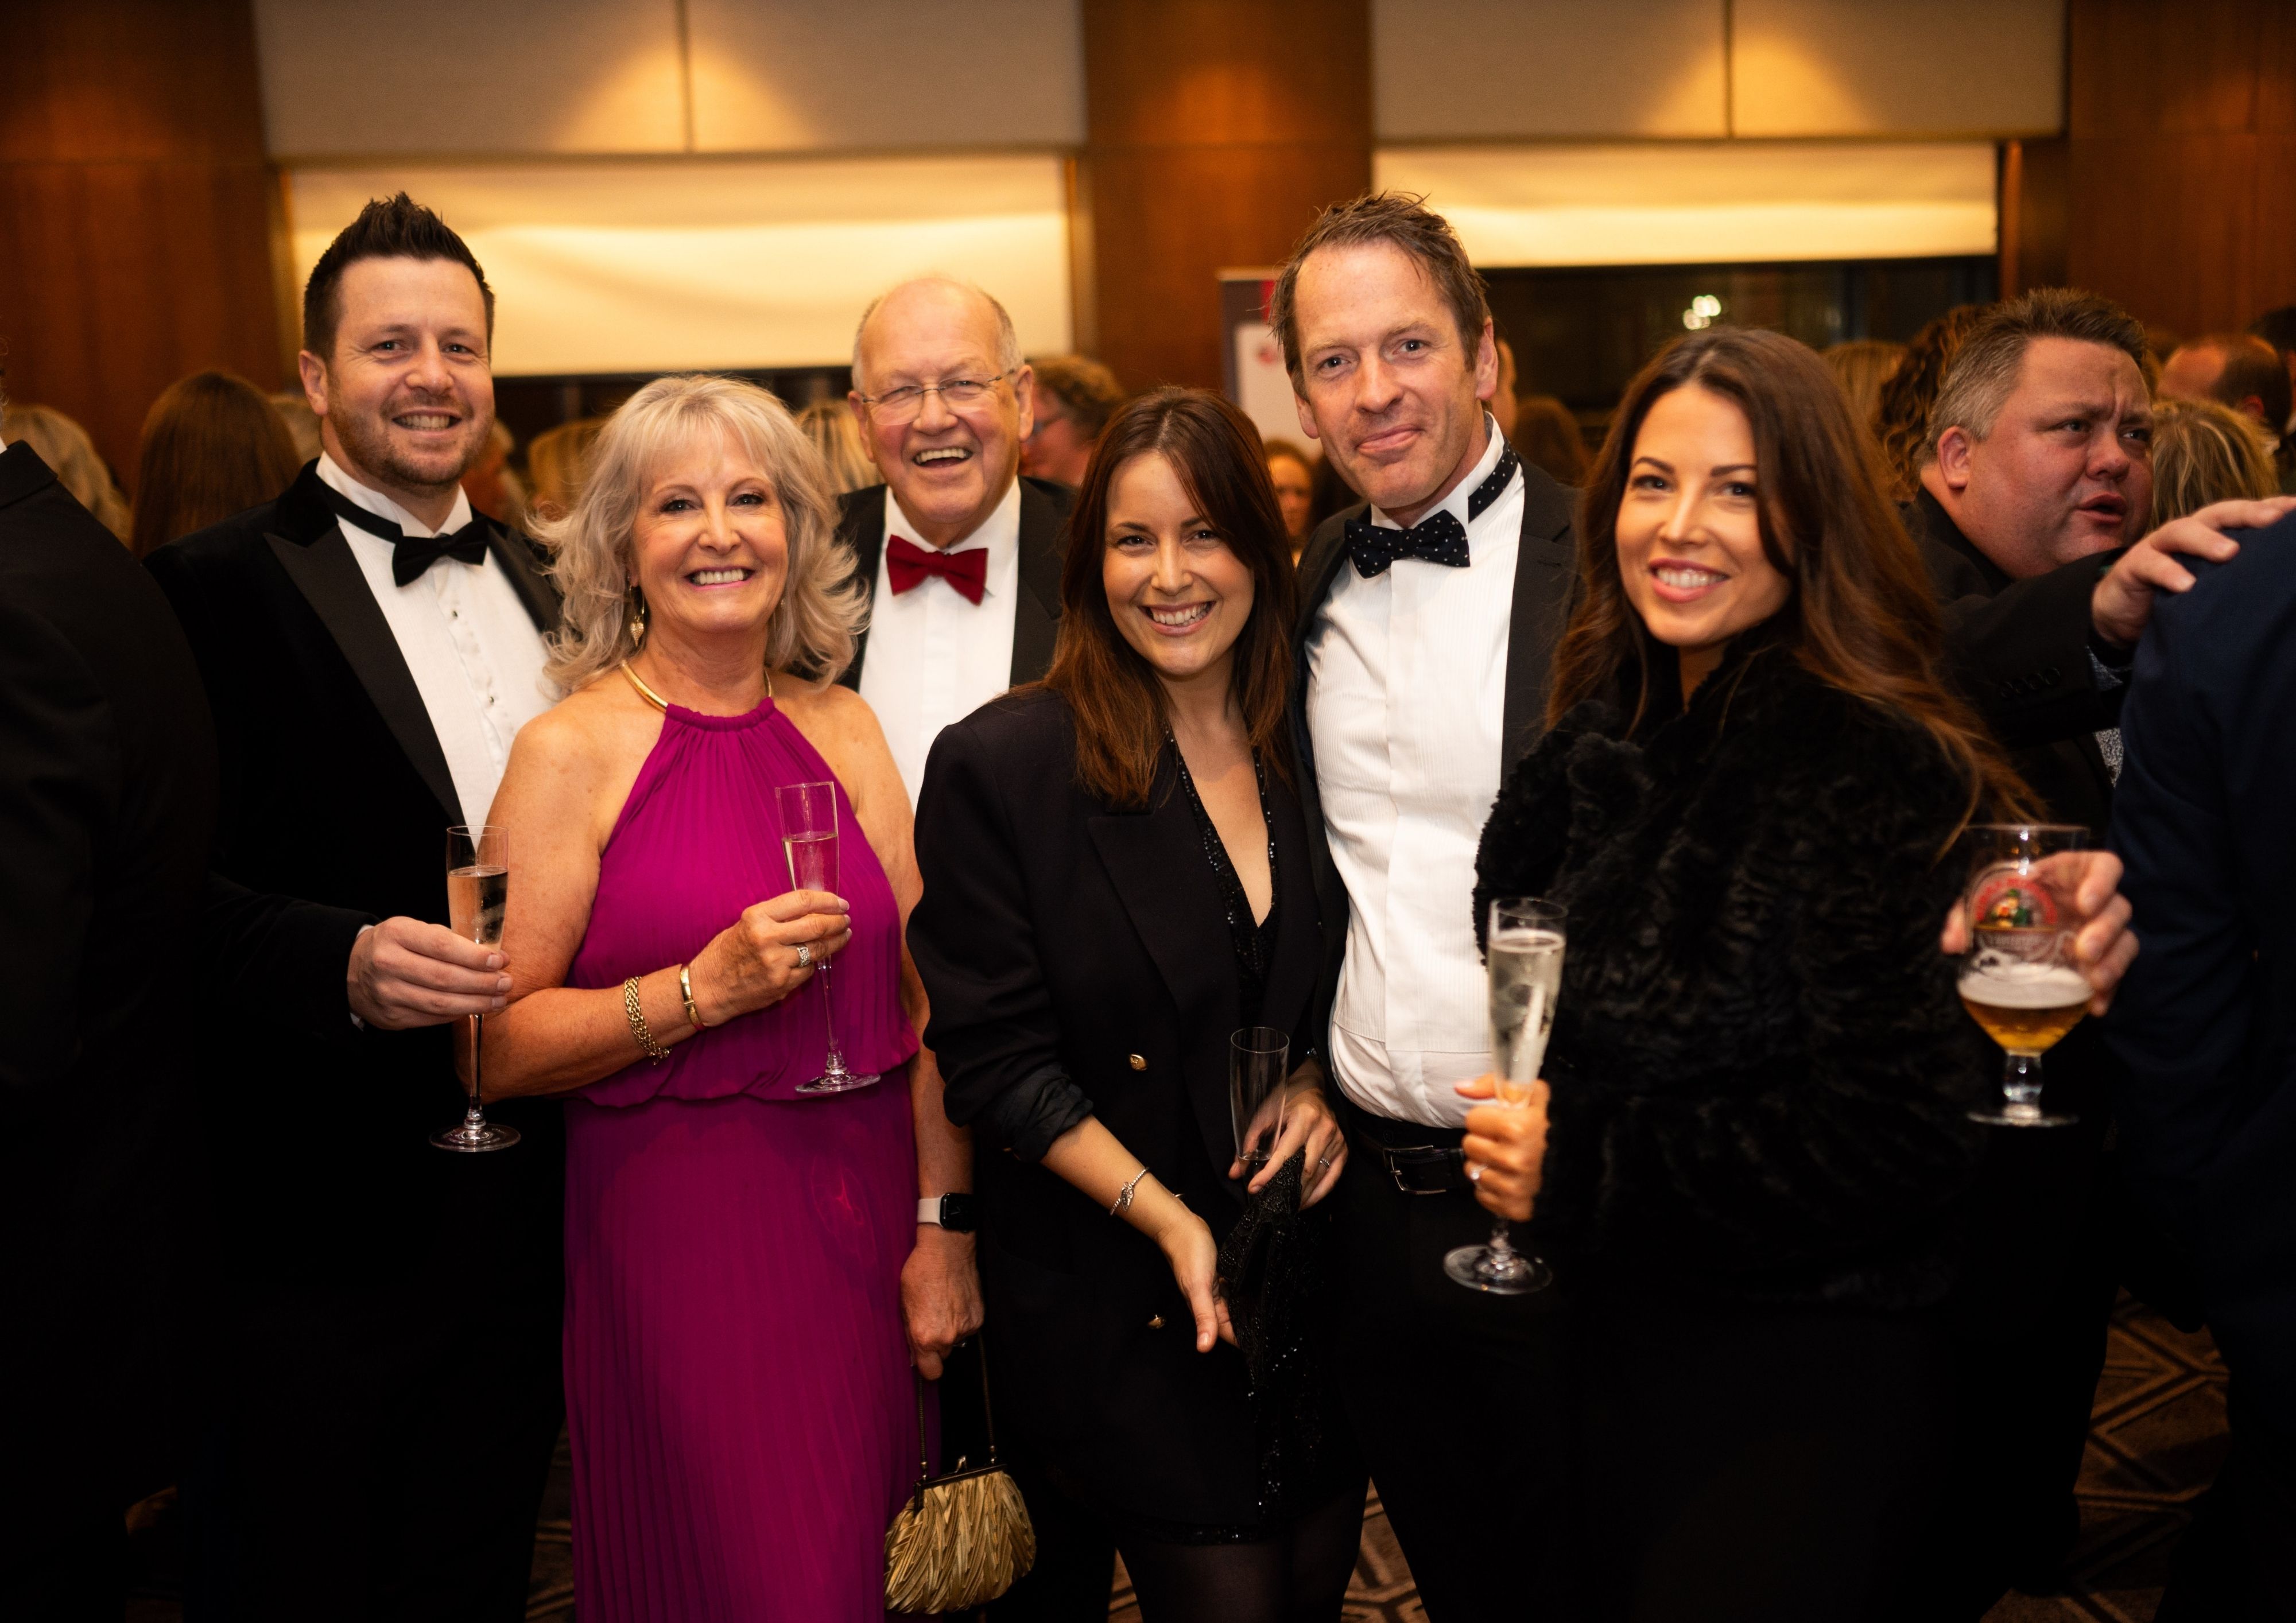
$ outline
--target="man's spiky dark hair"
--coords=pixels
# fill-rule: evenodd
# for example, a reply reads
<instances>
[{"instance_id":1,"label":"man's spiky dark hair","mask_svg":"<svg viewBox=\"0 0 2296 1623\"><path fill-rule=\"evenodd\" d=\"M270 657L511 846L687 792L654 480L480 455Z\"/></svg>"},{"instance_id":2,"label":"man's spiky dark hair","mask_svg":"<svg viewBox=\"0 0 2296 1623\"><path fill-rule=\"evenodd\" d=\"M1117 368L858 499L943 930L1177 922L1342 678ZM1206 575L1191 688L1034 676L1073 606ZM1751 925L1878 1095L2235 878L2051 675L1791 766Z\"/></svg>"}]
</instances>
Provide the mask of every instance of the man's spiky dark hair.
<instances>
[{"instance_id":1,"label":"man's spiky dark hair","mask_svg":"<svg viewBox=\"0 0 2296 1623\"><path fill-rule=\"evenodd\" d=\"M303 305L304 348L325 360L331 358L342 312L340 293L340 281L348 266L364 259L390 258L454 261L468 268L477 281L484 302L489 341L494 321L495 296L478 261L462 238L436 214L402 192L388 200L372 200L321 255L306 285Z\"/></svg>"}]
</instances>

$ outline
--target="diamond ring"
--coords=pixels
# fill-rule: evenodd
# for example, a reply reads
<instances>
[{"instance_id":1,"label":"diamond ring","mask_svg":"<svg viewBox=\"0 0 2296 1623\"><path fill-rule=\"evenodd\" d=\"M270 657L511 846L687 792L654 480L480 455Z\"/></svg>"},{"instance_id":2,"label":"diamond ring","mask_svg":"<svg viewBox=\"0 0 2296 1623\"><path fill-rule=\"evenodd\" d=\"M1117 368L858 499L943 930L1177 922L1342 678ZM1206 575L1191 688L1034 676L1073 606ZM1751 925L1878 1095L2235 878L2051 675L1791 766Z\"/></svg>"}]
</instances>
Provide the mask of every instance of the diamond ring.
<instances>
[{"instance_id":1,"label":"diamond ring","mask_svg":"<svg viewBox=\"0 0 2296 1623\"><path fill-rule=\"evenodd\" d=\"M797 948L796 963L800 969L810 969L813 965L814 960L810 943L800 943Z\"/></svg>"}]
</instances>

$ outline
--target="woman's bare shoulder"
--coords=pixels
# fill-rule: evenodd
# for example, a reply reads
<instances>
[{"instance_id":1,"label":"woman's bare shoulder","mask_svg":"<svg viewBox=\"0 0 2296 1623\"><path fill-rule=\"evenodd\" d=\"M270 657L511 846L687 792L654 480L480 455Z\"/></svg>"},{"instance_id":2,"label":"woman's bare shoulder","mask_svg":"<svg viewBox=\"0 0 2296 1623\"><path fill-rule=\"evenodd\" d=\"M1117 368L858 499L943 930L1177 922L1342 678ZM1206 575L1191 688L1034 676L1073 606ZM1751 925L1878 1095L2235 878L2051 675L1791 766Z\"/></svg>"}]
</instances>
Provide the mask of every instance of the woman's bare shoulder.
<instances>
[{"instance_id":1,"label":"woman's bare shoulder","mask_svg":"<svg viewBox=\"0 0 2296 1623\"><path fill-rule=\"evenodd\" d=\"M512 766L546 772L562 780L589 780L614 775L636 751L641 757L660 733L660 713L644 702L619 676L610 672L523 725L512 746Z\"/></svg>"}]
</instances>

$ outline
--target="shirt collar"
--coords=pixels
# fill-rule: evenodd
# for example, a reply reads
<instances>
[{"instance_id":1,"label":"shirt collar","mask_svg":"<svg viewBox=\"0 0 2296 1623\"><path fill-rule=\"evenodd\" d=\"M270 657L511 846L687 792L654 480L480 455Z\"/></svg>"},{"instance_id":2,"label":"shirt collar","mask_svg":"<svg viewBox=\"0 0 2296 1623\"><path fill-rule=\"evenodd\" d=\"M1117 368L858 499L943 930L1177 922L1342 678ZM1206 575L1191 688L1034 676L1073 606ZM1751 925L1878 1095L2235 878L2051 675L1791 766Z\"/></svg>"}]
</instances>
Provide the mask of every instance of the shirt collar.
<instances>
[{"instance_id":1,"label":"shirt collar","mask_svg":"<svg viewBox=\"0 0 2296 1623\"><path fill-rule=\"evenodd\" d=\"M1450 512L1465 529L1470 526L1468 505L1473 493L1491 473L1506 450L1506 442L1495 420L1487 410L1486 414L1487 447L1478 462L1436 507L1421 515L1421 522L1439 511ZM1404 529L1392 516L1375 507L1372 509L1373 522L1384 527ZM1485 507L1486 517L1494 508Z\"/></svg>"},{"instance_id":2,"label":"shirt collar","mask_svg":"<svg viewBox=\"0 0 2296 1623\"><path fill-rule=\"evenodd\" d=\"M999 565L1018 552L1021 521L1021 487L1016 474L1001 501L972 532L945 549L950 553L984 548L989 553L989 567L986 593L996 595ZM890 484L886 485L886 534L899 535L922 546L922 532L907 519Z\"/></svg>"},{"instance_id":3,"label":"shirt collar","mask_svg":"<svg viewBox=\"0 0 2296 1623\"><path fill-rule=\"evenodd\" d=\"M442 529L435 531L391 498L354 479L323 449L316 468L319 478L343 496L366 511L397 524L406 536L418 538L453 532L472 523L472 512L466 494L458 488L454 507Z\"/></svg>"}]
</instances>

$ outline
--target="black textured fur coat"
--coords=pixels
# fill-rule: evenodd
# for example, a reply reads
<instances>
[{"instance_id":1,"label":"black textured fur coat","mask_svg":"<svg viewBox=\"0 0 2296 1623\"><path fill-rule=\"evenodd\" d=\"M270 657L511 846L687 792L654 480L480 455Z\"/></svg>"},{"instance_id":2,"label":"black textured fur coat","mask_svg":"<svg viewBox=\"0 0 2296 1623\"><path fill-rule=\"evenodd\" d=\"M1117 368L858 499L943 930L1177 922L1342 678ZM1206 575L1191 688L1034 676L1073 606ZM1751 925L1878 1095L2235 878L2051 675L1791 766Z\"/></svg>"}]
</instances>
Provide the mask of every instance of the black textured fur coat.
<instances>
[{"instance_id":1,"label":"black textured fur coat","mask_svg":"<svg viewBox=\"0 0 2296 1623\"><path fill-rule=\"evenodd\" d=\"M1742 1299L1906 1307L1936 1301L1948 1286L1947 1217L1974 1169L1983 1140L1964 1116L1985 1074L1982 1039L1961 1006L1937 936L1963 875L1956 855L1939 856L1961 818L1966 789L1927 736L1908 721L1820 683L1777 647L1734 652L1679 714L1645 717L1631 740L1618 708L1593 703L1576 708L1506 781L1480 841L1476 917L1495 897L1544 896L1570 908L1564 980L1545 1072L1552 1085L1548 1147L1535 1229L1586 1278L1660 1283Z\"/></svg>"}]
</instances>

